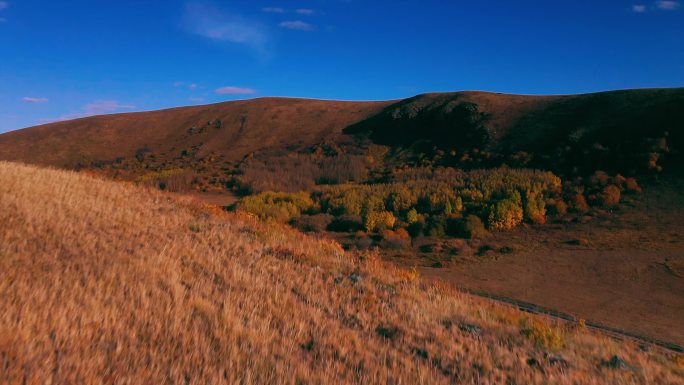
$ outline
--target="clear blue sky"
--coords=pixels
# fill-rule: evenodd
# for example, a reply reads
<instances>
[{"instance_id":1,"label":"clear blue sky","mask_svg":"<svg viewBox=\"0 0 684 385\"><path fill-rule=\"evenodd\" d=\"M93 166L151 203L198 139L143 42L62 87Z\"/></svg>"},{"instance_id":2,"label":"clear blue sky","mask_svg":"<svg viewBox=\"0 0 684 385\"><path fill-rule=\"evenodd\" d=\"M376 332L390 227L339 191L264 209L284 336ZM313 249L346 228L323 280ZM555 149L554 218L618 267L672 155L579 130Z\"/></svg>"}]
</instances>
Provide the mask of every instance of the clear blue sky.
<instances>
[{"instance_id":1,"label":"clear blue sky","mask_svg":"<svg viewBox=\"0 0 684 385\"><path fill-rule=\"evenodd\" d=\"M0 132L52 121L95 114L145 110L263 96L293 96L317 98L366 100L400 98L431 91L479 90L531 94L575 93L626 88L684 86L684 5L676 1L494 0L385 0L318 0L186 1L0 0Z\"/></svg>"}]
</instances>

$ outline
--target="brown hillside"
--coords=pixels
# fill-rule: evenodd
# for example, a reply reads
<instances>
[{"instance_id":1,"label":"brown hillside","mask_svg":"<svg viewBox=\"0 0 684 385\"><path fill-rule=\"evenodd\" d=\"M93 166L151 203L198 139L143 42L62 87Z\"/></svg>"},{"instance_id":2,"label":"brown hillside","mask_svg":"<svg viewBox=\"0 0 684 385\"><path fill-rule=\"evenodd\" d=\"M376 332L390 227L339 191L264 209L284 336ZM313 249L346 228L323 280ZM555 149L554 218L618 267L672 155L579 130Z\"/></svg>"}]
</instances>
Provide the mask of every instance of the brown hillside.
<instances>
[{"instance_id":1,"label":"brown hillside","mask_svg":"<svg viewBox=\"0 0 684 385\"><path fill-rule=\"evenodd\" d=\"M247 155L274 152L284 154L296 151L308 151L316 144L349 143L351 136L343 137L343 133L367 138L376 144L434 157L433 148L456 151L456 158L442 158L439 164L458 167L487 167L505 165L549 169L561 174L572 173L588 174L598 169L629 174L643 173L650 155L656 153L661 164L680 170L684 159L684 89L645 89L565 96L528 96L475 92L427 94L396 102L348 102L277 98L264 98L158 111L100 116L38 126L0 135L0 159L72 168L96 166L143 152L153 153L159 167L170 167L168 163L182 156L189 156L180 168L210 157L233 166ZM460 160L464 153L472 162L466 165Z\"/></svg>"},{"instance_id":2,"label":"brown hillside","mask_svg":"<svg viewBox=\"0 0 684 385\"><path fill-rule=\"evenodd\" d=\"M391 102L347 102L278 98L262 98L252 100L229 102L202 106L178 108L149 112L118 114L92 117L43 125L0 135L0 159L71 168L78 164L87 164L91 162L112 160L116 158L133 156L138 149L147 148L158 153L164 153L171 157L178 155L182 150L198 146L202 153L218 152L228 161L238 160L250 153L268 147L309 146L340 133L343 128L376 113Z\"/></svg>"}]
</instances>

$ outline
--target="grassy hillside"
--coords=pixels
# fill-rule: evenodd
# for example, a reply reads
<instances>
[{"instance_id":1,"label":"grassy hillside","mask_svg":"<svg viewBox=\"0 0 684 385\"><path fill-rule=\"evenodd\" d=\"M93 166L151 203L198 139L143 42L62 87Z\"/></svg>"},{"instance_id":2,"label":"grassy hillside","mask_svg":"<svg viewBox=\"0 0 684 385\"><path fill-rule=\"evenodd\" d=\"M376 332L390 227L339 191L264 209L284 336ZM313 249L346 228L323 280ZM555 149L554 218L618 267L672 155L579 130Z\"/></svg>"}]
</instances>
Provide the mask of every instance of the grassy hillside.
<instances>
[{"instance_id":1,"label":"grassy hillside","mask_svg":"<svg viewBox=\"0 0 684 385\"><path fill-rule=\"evenodd\" d=\"M619 342L585 331L581 325L558 325L437 286L422 284L413 272L383 265L372 253L346 254L334 243L310 238L286 227L262 224L253 218L229 214L178 197L72 173L0 162L0 381L11 384L78 383L239 383L244 384L387 383L632 384L680 384L684 379L682 356L669 356L656 349L646 351L628 342Z\"/></svg>"},{"instance_id":2,"label":"grassy hillside","mask_svg":"<svg viewBox=\"0 0 684 385\"><path fill-rule=\"evenodd\" d=\"M269 163L280 157L295 154L307 155L320 150L328 157L338 155L360 155L377 158L375 164L364 164L369 169L429 163L467 168L509 166L541 168L563 174L589 174L598 169L613 173L636 174L663 167L680 171L684 160L684 88L631 90L567 96L529 96L476 92L437 93L421 95L401 101L371 102L348 102L279 98L265 98L157 111L91 117L29 128L0 135L0 159L70 168L113 168L133 172L138 177L137 162L145 169L180 167L191 169L205 179L227 178L245 159Z\"/></svg>"},{"instance_id":3,"label":"grassy hillside","mask_svg":"<svg viewBox=\"0 0 684 385\"><path fill-rule=\"evenodd\" d=\"M281 98L261 98L257 99L147 112L131 113L91 117L43 125L0 135L0 159L70 168L112 161L118 158L133 158L137 152L150 152L162 159L171 160L180 156L183 151L190 153L199 160L210 155L230 162L238 160L252 152L269 147L279 148L305 146L310 146L338 133L345 127L376 113L390 102L346 102Z\"/></svg>"},{"instance_id":4,"label":"grassy hillside","mask_svg":"<svg viewBox=\"0 0 684 385\"><path fill-rule=\"evenodd\" d=\"M684 145L684 89L647 89L617 91L571 96L520 96L472 92L420 95L389 106L379 114L348 127L345 132L352 134L366 134L374 143L391 146L395 150L411 150L399 158L399 164L427 160L437 164L470 168L477 167L496 167L503 164L546 169L565 175L586 175L598 170L632 175L645 173L652 169L682 172Z\"/></svg>"}]
</instances>

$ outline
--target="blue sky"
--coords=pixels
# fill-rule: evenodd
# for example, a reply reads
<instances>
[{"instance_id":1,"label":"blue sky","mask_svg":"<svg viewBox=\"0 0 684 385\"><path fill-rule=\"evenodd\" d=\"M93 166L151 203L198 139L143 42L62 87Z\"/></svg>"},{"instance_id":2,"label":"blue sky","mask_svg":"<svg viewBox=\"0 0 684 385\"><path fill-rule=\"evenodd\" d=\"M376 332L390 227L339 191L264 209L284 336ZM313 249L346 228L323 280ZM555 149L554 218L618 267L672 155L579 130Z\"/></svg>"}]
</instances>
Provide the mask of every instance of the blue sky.
<instances>
[{"instance_id":1,"label":"blue sky","mask_svg":"<svg viewBox=\"0 0 684 385\"><path fill-rule=\"evenodd\" d=\"M677 1L493 0L398 0L390 1L356 0L182 1L178 0L96 1L0 0L0 132L48 122L104 113L127 112L264 96L290 96L331 99L375 100L401 98L432 91L481 90L529 94L577 93L626 88L684 86L684 5Z\"/></svg>"}]
</instances>

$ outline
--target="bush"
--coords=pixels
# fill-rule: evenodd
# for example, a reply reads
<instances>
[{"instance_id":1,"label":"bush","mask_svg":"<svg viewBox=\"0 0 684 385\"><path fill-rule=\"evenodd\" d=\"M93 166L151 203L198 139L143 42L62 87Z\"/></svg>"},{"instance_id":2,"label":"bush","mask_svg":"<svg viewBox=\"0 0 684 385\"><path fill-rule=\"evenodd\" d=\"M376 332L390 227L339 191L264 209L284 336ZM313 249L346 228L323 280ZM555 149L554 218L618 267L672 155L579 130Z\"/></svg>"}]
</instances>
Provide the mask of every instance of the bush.
<instances>
[{"instance_id":1,"label":"bush","mask_svg":"<svg viewBox=\"0 0 684 385\"><path fill-rule=\"evenodd\" d=\"M355 237L355 244L356 248L363 250L369 249L373 244L373 240L366 234L362 232L358 232Z\"/></svg>"},{"instance_id":2,"label":"bush","mask_svg":"<svg viewBox=\"0 0 684 385\"><path fill-rule=\"evenodd\" d=\"M418 199L415 193L405 186L399 185L394 187L388 198L387 204L386 205L387 209L392 211L396 213L406 212L416 205Z\"/></svg>"},{"instance_id":3,"label":"bush","mask_svg":"<svg viewBox=\"0 0 684 385\"><path fill-rule=\"evenodd\" d=\"M479 238L483 237L488 233L484 225L484 224L478 216L474 215L468 215L465 219L461 219L458 223L454 233L454 235L466 238Z\"/></svg>"},{"instance_id":4,"label":"bush","mask_svg":"<svg viewBox=\"0 0 684 385\"><path fill-rule=\"evenodd\" d=\"M561 216L567 214L568 207L566 203L560 198L556 199L549 199L546 204L547 207L550 213L554 215Z\"/></svg>"},{"instance_id":5,"label":"bush","mask_svg":"<svg viewBox=\"0 0 684 385\"><path fill-rule=\"evenodd\" d=\"M338 215L345 214L359 216L361 215L366 193L361 188L354 188L352 189L347 189L333 195L333 196L326 200L330 211L334 215Z\"/></svg>"},{"instance_id":6,"label":"bush","mask_svg":"<svg viewBox=\"0 0 684 385\"><path fill-rule=\"evenodd\" d=\"M428 218L424 232L425 231L429 236L440 237L446 235L447 225L447 220L445 216L439 215L433 215Z\"/></svg>"},{"instance_id":7,"label":"bush","mask_svg":"<svg viewBox=\"0 0 684 385\"><path fill-rule=\"evenodd\" d=\"M407 230L409 234L412 238L416 238L422 235L424 231L425 227L425 225L424 221L418 221L411 223L407 228Z\"/></svg>"},{"instance_id":8,"label":"bush","mask_svg":"<svg viewBox=\"0 0 684 385\"><path fill-rule=\"evenodd\" d=\"M396 232L386 230L382 232L382 240L380 244L381 248L392 249L405 249L410 247L410 240L405 230L401 229Z\"/></svg>"},{"instance_id":9,"label":"bush","mask_svg":"<svg viewBox=\"0 0 684 385\"><path fill-rule=\"evenodd\" d=\"M559 328L553 327L544 321L538 320L528 320L526 319L521 322L520 327L521 334L529 339L539 346L548 349L552 351L556 351L560 349L564 346L564 340Z\"/></svg>"},{"instance_id":10,"label":"bush","mask_svg":"<svg viewBox=\"0 0 684 385\"><path fill-rule=\"evenodd\" d=\"M535 223L542 224L546 223L546 203L543 194L537 191L533 190L527 190L525 193L525 198L524 211L525 219L531 222Z\"/></svg>"},{"instance_id":11,"label":"bush","mask_svg":"<svg viewBox=\"0 0 684 385\"><path fill-rule=\"evenodd\" d=\"M419 215L415 209L412 209L408 211L406 215L406 223L410 225L414 223L419 221L420 219Z\"/></svg>"},{"instance_id":12,"label":"bush","mask_svg":"<svg viewBox=\"0 0 684 385\"><path fill-rule=\"evenodd\" d=\"M361 217L357 215L352 215L346 214L338 217L334 218L328 227L328 230L336 232L355 232L363 229L363 222Z\"/></svg>"},{"instance_id":13,"label":"bush","mask_svg":"<svg viewBox=\"0 0 684 385\"><path fill-rule=\"evenodd\" d=\"M624 187L625 191L629 193L637 193L641 192L641 189L637 182L635 178L626 178L625 180Z\"/></svg>"},{"instance_id":14,"label":"bush","mask_svg":"<svg viewBox=\"0 0 684 385\"><path fill-rule=\"evenodd\" d=\"M387 229L392 229L396 222L396 218L391 212L385 211L378 212L371 212L367 213L364 217L364 226L367 231L372 232L378 232Z\"/></svg>"},{"instance_id":15,"label":"bush","mask_svg":"<svg viewBox=\"0 0 684 385\"><path fill-rule=\"evenodd\" d=\"M589 211L589 207L583 194L577 193L571 197L571 206L573 210L579 213L585 213Z\"/></svg>"},{"instance_id":16,"label":"bush","mask_svg":"<svg viewBox=\"0 0 684 385\"><path fill-rule=\"evenodd\" d=\"M304 215L296 220L296 226L301 230L307 232L320 232L325 231L332 222L334 217L332 215L324 213L312 215Z\"/></svg>"},{"instance_id":17,"label":"bush","mask_svg":"<svg viewBox=\"0 0 684 385\"><path fill-rule=\"evenodd\" d=\"M309 194L304 192L296 193L287 193L266 192L255 195L246 197L238 202L237 209L248 212L253 214L264 220L268 219L283 223L289 222L300 217L303 212L313 209L315 205Z\"/></svg>"},{"instance_id":18,"label":"bush","mask_svg":"<svg viewBox=\"0 0 684 385\"><path fill-rule=\"evenodd\" d=\"M607 185L602 191L599 197L601 204L606 207L611 207L617 205L620 201L621 193L619 188L613 185Z\"/></svg>"},{"instance_id":19,"label":"bush","mask_svg":"<svg viewBox=\"0 0 684 385\"><path fill-rule=\"evenodd\" d=\"M523 210L520 203L520 196L518 193L517 197L515 196L501 200L495 203L489 207L488 220L488 225L490 229L511 229L519 225L523 219Z\"/></svg>"}]
</instances>

